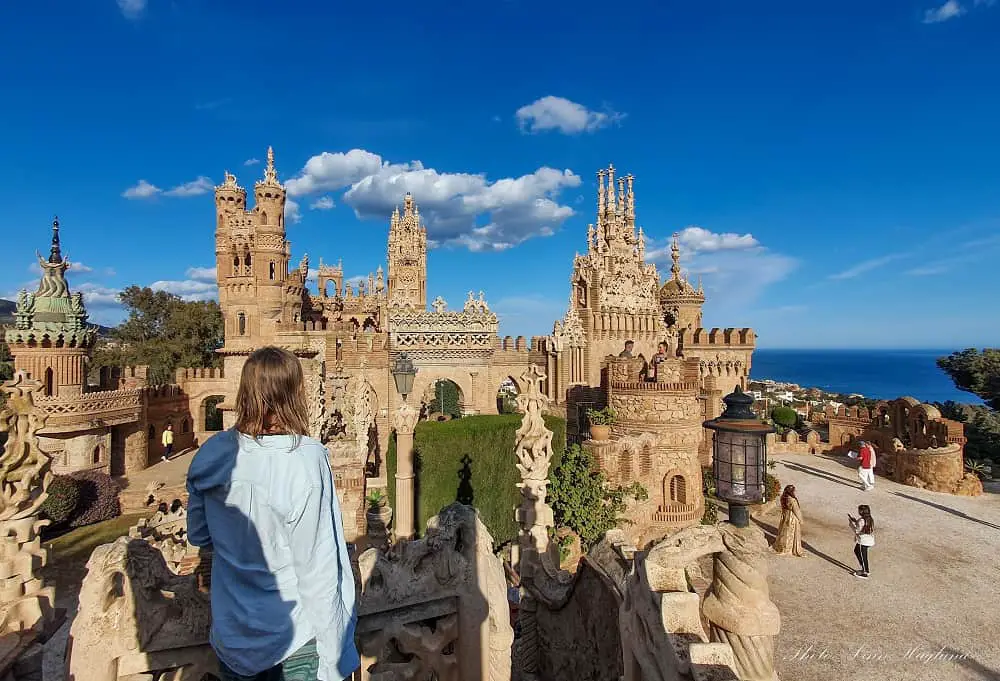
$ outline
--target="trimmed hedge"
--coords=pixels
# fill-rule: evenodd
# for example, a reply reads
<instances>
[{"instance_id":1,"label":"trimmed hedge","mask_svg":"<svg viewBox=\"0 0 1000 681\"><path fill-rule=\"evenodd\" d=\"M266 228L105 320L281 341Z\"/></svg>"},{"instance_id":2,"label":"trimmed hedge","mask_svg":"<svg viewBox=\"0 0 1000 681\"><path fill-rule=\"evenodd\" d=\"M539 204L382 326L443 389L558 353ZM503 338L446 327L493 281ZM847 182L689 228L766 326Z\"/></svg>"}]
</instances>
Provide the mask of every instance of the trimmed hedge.
<instances>
[{"instance_id":1,"label":"trimmed hedge","mask_svg":"<svg viewBox=\"0 0 1000 681\"><path fill-rule=\"evenodd\" d=\"M445 422L422 421L417 425L414 438L417 510L416 527L418 535L423 534L428 519L453 502L460 501L475 506L497 545L516 538L518 530L513 511L520 502L520 492L516 485L520 476L515 466L514 435L522 420L521 414L506 415L470 416ZM555 416L545 416L547 427L554 432L551 472L559 465L565 445L565 420ZM386 455L387 477L391 505L395 508L396 445L394 435L390 440Z\"/></svg>"},{"instance_id":2,"label":"trimmed hedge","mask_svg":"<svg viewBox=\"0 0 1000 681\"><path fill-rule=\"evenodd\" d=\"M47 495L40 508L40 513L51 521L53 528L59 528L69 521L78 506L81 495L81 482L72 477L63 475L55 475L49 485Z\"/></svg>"},{"instance_id":3,"label":"trimmed hedge","mask_svg":"<svg viewBox=\"0 0 1000 681\"><path fill-rule=\"evenodd\" d=\"M774 422L780 426L787 428L793 428L797 425L799 416L795 410L786 406L776 406L771 413L771 417Z\"/></svg>"},{"instance_id":4,"label":"trimmed hedge","mask_svg":"<svg viewBox=\"0 0 1000 681\"><path fill-rule=\"evenodd\" d=\"M119 498L120 489L117 484L108 474L94 470L74 472L70 476L80 484L80 497L76 509L69 522L69 527L76 528L112 519L121 515L121 508Z\"/></svg>"}]
</instances>

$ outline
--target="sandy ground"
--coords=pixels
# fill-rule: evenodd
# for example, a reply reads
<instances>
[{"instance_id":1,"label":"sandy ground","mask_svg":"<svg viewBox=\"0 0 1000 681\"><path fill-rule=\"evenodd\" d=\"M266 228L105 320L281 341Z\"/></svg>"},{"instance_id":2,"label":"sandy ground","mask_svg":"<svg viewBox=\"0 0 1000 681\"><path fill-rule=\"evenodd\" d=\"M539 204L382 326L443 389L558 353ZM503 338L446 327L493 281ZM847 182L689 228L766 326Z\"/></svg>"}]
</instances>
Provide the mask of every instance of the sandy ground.
<instances>
[{"instance_id":1,"label":"sandy ground","mask_svg":"<svg viewBox=\"0 0 1000 681\"><path fill-rule=\"evenodd\" d=\"M781 455L775 473L784 484L795 484L804 515L805 558L770 556L771 595L782 614L782 631L777 642L776 665L783 681L1000 681L1000 493L1000 489L975 499L928 492L878 479L876 490L864 493L850 461L810 456ZM858 503L869 503L877 524L877 545L871 552L872 577L867 582L854 577L853 535L847 527L846 513L855 514ZM44 681L62 681L64 647L76 601L75 592L59 589L58 604L70 608L70 620L46 646ZM158 479L171 484L182 481L190 456L145 470L135 485ZM759 521L771 536L779 518L776 513Z\"/></svg>"},{"instance_id":2,"label":"sandy ground","mask_svg":"<svg viewBox=\"0 0 1000 681\"><path fill-rule=\"evenodd\" d=\"M995 490L976 499L929 492L878 479L874 491L862 492L855 468L845 459L782 455L774 472L783 484L794 484L803 511L806 558L771 555L770 592L783 617L775 661L781 678L790 681L1000 680L1000 567L1000 496ZM857 567L853 552L853 535L847 526L847 512L855 515L859 503L870 504L876 524L876 546L870 551L871 580L859 580L848 571ZM777 514L761 519L766 532L777 525Z\"/></svg>"}]
</instances>

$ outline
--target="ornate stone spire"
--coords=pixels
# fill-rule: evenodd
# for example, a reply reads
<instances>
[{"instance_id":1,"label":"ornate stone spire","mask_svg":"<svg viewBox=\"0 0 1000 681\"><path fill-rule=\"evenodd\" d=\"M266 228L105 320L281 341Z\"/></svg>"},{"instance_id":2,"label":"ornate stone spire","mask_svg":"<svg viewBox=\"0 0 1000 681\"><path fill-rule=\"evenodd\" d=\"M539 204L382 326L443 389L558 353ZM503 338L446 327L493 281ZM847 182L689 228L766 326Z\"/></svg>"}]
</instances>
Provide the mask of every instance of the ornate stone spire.
<instances>
[{"instance_id":1,"label":"ornate stone spire","mask_svg":"<svg viewBox=\"0 0 1000 681\"><path fill-rule=\"evenodd\" d=\"M672 263L671 268L671 272L675 280L680 280L681 278L679 238L679 234L675 232L672 239L671 252Z\"/></svg>"},{"instance_id":2,"label":"ornate stone spire","mask_svg":"<svg viewBox=\"0 0 1000 681\"><path fill-rule=\"evenodd\" d=\"M52 228L53 230L49 259L49 263L56 264L61 263L63 259L61 255L59 233L59 223L57 215L54 219Z\"/></svg>"},{"instance_id":3,"label":"ornate stone spire","mask_svg":"<svg viewBox=\"0 0 1000 681\"><path fill-rule=\"evenodd\" d=\"M274 163L274 155L273 148L269 145L267 152L267 158L265 167L263 185L280 186L277 175Z\"/></svg>"}]
</instances>

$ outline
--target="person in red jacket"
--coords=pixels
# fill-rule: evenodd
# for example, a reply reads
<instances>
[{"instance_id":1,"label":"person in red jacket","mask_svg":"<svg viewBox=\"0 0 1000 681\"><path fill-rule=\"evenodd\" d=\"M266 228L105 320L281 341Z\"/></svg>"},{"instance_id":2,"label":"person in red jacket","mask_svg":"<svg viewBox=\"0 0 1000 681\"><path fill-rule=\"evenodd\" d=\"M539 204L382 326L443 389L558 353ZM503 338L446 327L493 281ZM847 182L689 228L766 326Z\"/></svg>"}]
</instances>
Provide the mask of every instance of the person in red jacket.
<instances>
[{"instance_id":1,"label":"person in red jacket","mask_svg":"<svg viewBox=\"0 0 1000 681\"><path fill-rule=\"evenodd\" d=\"M876 464L876 457L874 447L870 442L862 441L859 451L859 462L858 474L865 491L874 489L875 483L874 469Z\"/></svg>"}]
</instances>

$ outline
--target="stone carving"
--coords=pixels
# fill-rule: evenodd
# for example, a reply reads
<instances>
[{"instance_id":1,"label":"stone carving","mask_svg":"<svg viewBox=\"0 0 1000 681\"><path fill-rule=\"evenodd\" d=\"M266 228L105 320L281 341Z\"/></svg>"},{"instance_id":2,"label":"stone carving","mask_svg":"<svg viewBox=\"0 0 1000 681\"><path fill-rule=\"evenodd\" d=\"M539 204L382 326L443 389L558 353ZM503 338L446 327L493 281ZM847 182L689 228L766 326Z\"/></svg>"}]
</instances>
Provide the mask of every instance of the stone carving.
<instances>
[{"instance_id":1,"label":"stone carving","mask_svg":"<svg viewBox=\"0 0 1000 681\"><path fill-rule=\"evenodd\" d=\"M656 545L644 556L637 556L634 571L627 577L619 618L625 672L624 681L672 681L701 678L697 673L698 667L710 667L718 681L736 681L735 662L731 648L724 643L710 643L702 623L698 594L690 590L687 570L700 558L725 549L719 530L713 526L695 526L679 531Z\"/></svg>"},{"instance_id":2,"label":"stone carving","mask_svg":"<svg viewBox=\"0 0 1000 681\"><path fill-rule=\"evenodd\" d=\"M439 295L432 303L431 307L432 307L435 313L440 314L446 311L447 307L446 301Z\"/></svg>"},{"instance_id":3,"label":"stone carving","mask_svg":"<svg viewBox=\"0 0 1000 681\"><path fill-rule=\"evenodd\" d=\"M387 552L369 548L358 559L362 588L359 604L358 646L363 656L362 670L374 681L418 681L478 679L501 681L510 680L510 648L513 641L502 566L492 551L492 538L473 508L455 502L429 521L425 538L395 545ZM447 605L449 598L457 598L457 604Z\"/></svg>"},{"instance_id":4,"label":"stone carving","mask_svg":"<svg viewBox=\"0 0 1000 681\"><path fill-rule=\"evenodd\" d=\"M23 289L19 292L15 310L16 326L17 329L26 329L30 328L35 306L34 294L30 294L27 290Z\"/></svg>"},{"instance_id":5,"label":"stone carving","mask_svg":"<svg viewBox=\"0 0 1000 681\"><path fill-rule=\"evenodd\" d=\"M552 338L555 351L560 352L567 348L581 348L586 346L586 335L578 312L571 299L563 320L554 322Z\"/></svg>"},{"instance_id":6,"label":"stone carving","mask_svg":"<svg viewBox=\"0 0 1000 681\"><path fill-rule=\"evenodd\" d=\"M7 399L0 413L0 432L8 432L8 439L0 456L0 575L3 579L3 588L0 594L0 640L17 647L19 641L30 641L31 631L40 636L54 623L54 588L46 586L35 570L47 563L47 551L41 548L38 531L51 523L38 517L39 507L46 497L51 477L49 456L39 448L37 432L44 426L47 415L33 403L35 396L41 394L42 383L30 380L23 372L19 372L1 387Z\"/></svg>"},{"instance_id":7,"label":"stone carving","mask_svg":"<svg viewBox=\"0 0 1000 681\"><path fill-rule=\"evenodd\" d=\"M173 678L179 681L199 681L205 673L215 672L217 663L213 652L207 644L211 620L209 595L198 590L196 576L177 576L170 571L161 552L147 541L122 537L113 543L103 545L94 550L87 564L88 572L80 588L79 611L71 627L68 653L70 681L110 681L156 671L180 670Z\"/></svg>"},{"instance_id":8,"label":"stone carving","mask_svg":"<svg viewBox=\"0 0 1000 681\"><path fill-rule=\"evenodd\" d=\"M64 275L69 266L69 260L64 260L54 263L43 259L41 255L36 252L37 260L43 274L38 288L35 294L36 297L45 297L64 298L68 296L68 285Z\"/></svg>"},{"instance_id":9,"label":"stone carving","mask_svg":"<svg viewBox=\"0 0 1000 681\"><path fill-rule=\"evenodd\" d=\"M134 539L141 539L148 542L162 553L167 566L174 574L178 573L185 559L197 555L198 550L187 542L186 536L187 526L186 510L181 504L179 500L175 500L171 508L167 509L165 503L151 518L143 518L129 530L128 537Z\"/></svg>"},{"instance_id":10,"label":"stone carving","mask_svg":"<svg viewBox=\"0 0 1000 681\"><path fill-rule=\"evenodd\" d=\"M518 408L523 414L522 423L515 435L515 446L516 466L521 475L521 481L518 485L522 495L521 505L517 512L517 519L522 527L519 542L521 552L544 554L549 551L548 528L554 526L552 510L545 502L547 490L549 469L552 456L552 432L546 427L542 412L549 400L540 392L540 382L546 377L536 365L532 365L521 377L521 384L527 387L526 391L515 398Z\"/></svg>"},{"instance_id":11,"label":"stone carving","mask_svg":"<svg viewBox=\"0 0 1000 681\"><path fill-rule=\"evenodd\" d=\"M741 529L724 522L718 526L725 549L715 555L714 580L704 602L704 613L710 623L711 640L731 645L740 679L747 681L777 681L774 665L775 639L780 630L780 614L770 598L767 580L767 541L762 531L755 524Z\"/></svg>"},{"instance_id":12,"label":"stone carving","mask_svg":"<svg viewBox=\"0 0 1000 681\"><path fill-rule=\"evenodd\" d=\"M355 380L355 388L351 396L351 425L358 453L363 459L367 459L370 447L370 430L375 421L377 405L377 398L374 390L363 373Z\"/></svg>"}]
</instances>

